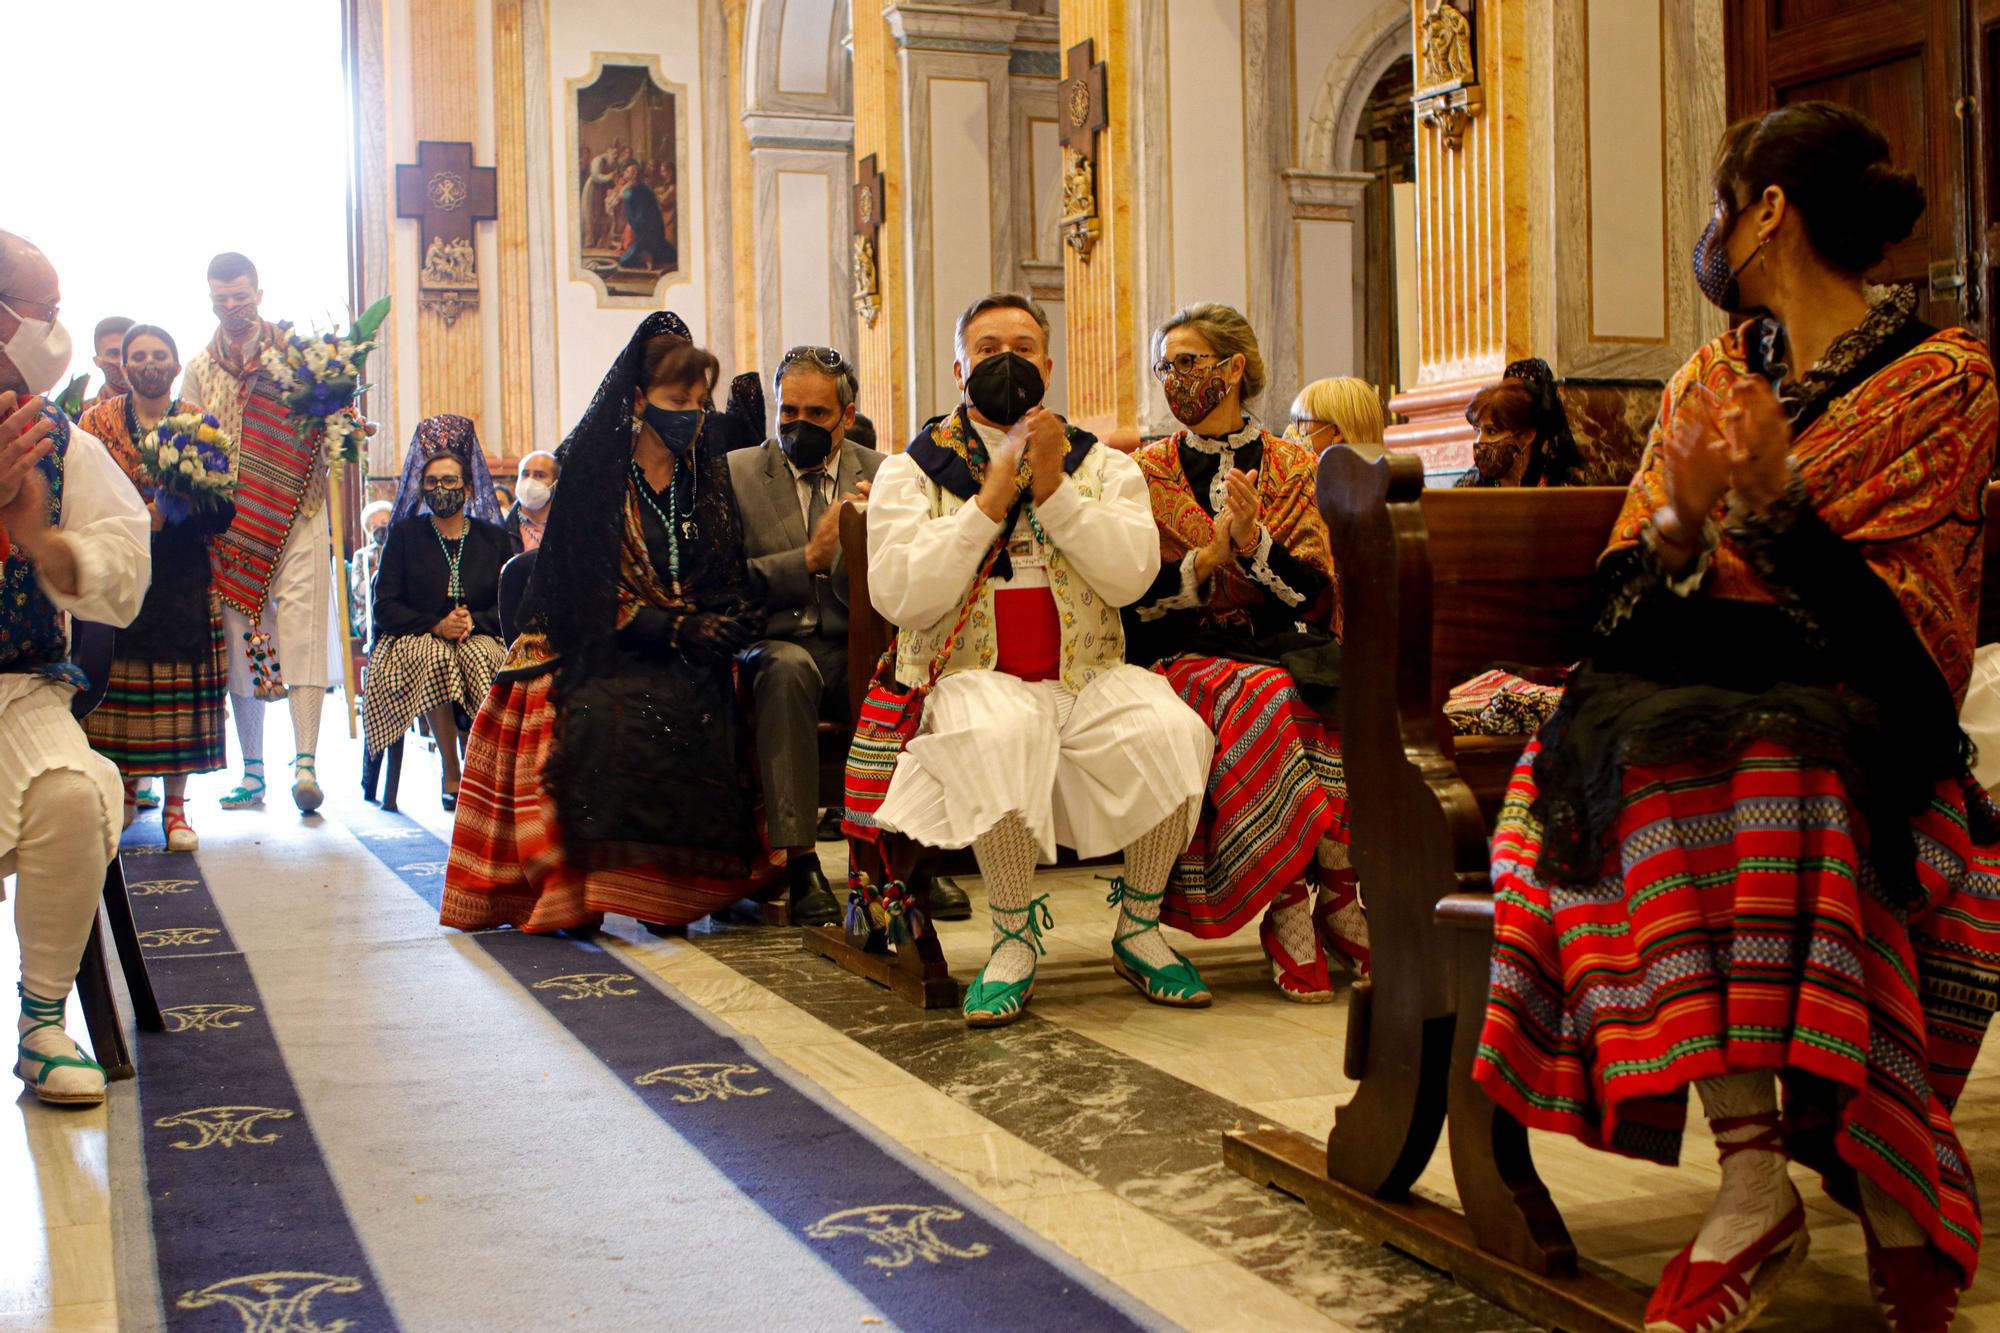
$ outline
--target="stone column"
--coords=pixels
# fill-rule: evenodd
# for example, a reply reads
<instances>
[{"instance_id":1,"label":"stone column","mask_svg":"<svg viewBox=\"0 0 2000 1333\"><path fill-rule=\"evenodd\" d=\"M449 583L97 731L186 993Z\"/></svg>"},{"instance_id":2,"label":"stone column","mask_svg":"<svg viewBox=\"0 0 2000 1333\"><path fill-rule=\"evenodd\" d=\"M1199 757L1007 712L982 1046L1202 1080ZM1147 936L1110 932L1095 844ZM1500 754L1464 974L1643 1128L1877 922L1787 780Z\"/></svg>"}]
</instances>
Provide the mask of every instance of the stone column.
<instances>
[{"instance_id":1,"label":"stone column","mask_svg":"<svg viewBox=\"0 0 2000 1333\"><path fill-rule=\"evenodd\" d=\"M475 141L478 129L477 15L474 0L430 0L410 6L412 124L417 140ZM481 319L464 317L448 325L435 311L421 310L417 318L420 417L448 412L463 415L482 426L483 386ZM481 305L494 299L494 283L481 266ZM424 241L417 239L419 255Z\"/></svg>"},{"instance_id":2,"label":"stone column","mask_svg":"<svg viewBox=\"0 0 2000 1333\"><path fill-rule=\"evenodd\" d=\"M903 377L908 336L908 308L901 296L907 277L906 240L902 220L907 209L907 181L901 156L903 110L895 43L888 18L869 0L852 8L852 49L854 125L853 156L858 163L873 154L883 177L883 213L878 238L879 311L872 322L856 319L856 367L861 381L860 410L876 424L881 448L898 449L908 440L903 427L909 416L909 387Z\"/></svg>"},{"instance_id":3,"label":"stone column","mask_svg":"<svg viewBox=\"0 0 2000 1333\"><path fill-rule=\"evenodd\" d=\"M552 450L559 441L554 354L551 140L548 123L547 16L544 0L493 0L494 89L497 198L496 234L501 416L499 435L485 442L489 453L515 460L537 449Z\"/></svg>"},{"instance_id":4,"label":"stone column","mask_svg":"<svg viewBox=\"0 0 2000 1333\"><path fill-rule=\"evenodd\" d=\"M1138 328L1133 294L1138 284L1139 225L1137 203L1139 146L1131 7L1127 0L1064 0L1059 12L1061 51L1090 39L1097 59L1106 63L1108 125L1099 137L1097 187L1098 233L1087 260L1066 245L1063 259L1069 415L1080 427L1099 433L1137 429L1144 330Z\"/></svg>"}]
</instances>

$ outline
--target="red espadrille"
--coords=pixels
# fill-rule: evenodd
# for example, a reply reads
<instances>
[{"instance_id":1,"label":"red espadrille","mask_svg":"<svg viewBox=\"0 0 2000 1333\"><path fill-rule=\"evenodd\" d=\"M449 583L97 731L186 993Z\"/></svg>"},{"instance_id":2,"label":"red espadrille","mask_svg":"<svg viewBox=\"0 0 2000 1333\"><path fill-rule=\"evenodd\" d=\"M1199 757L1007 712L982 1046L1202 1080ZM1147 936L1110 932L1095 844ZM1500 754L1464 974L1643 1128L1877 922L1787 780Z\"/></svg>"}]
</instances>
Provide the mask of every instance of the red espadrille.
<instances>
[{"instance_id":1,"label":"red espadrille","mask_svg":"<svg viewBox=\"0 0 2000 1333\"><path fill-rule=\"evenodd\" d=\"M1872 1294L1896 1333L1942 1333L1950 1328L1956 1313L1962 1278L1957 1266L1931 1245L1885 1247L1880 1244L1864 1207L1861 1211Z\"/></svg>"},{"instance_id":2,"label":"red espadrille","mask_svg":"<svg viewBox=\"0 0 2000 1333\"><path fill-rule=\"evenodd\" d=\"M1309 890L1303 882L1296 882L1280 892L1260 923L1259 934L1261 943L1272 964L1273 981L1285 999L1300 1003L1329 1003L1334 998L1326 956L1315 924L1308 929L1312 942L1312 957L1304 962L1293 957L1284 945L1274 924L1274 916L1280 908L1303 904Z\"/></svg>"},{"instance_id":3,"label":"red espadrille","mask_svg":"<svg viewBox=\"0 0 2000 1333\"><path fill-rule=\"evenodd\" d=\"M1647 1333L1733 1333L1748 1326L1765 1307L1780 1284L1803 1262L1809 1247L1803 1206L1794 1193L1793 1205L1776 1225L1729 1261L1692 1261L1693 1239L1669 1262L1649 1301L1645 1316ZM1762 1132L1740 1143L1717 1143L1721 1159L1749 1150L1784 1151L1775 1113L1712 1121L1717 1135L1756 1126Z\"/></svg>"}]
</instances>

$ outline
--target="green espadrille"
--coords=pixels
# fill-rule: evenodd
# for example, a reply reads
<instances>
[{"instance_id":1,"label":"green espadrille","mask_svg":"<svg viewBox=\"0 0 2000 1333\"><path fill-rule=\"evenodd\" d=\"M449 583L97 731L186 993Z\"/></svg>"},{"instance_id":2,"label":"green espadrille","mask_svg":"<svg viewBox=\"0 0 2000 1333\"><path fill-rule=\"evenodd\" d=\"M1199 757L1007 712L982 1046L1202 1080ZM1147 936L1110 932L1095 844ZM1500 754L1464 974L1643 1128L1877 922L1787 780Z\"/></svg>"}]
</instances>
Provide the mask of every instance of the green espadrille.
<instances>
[{"instance_id":1,"label":"green espadrille","mask_svg":"<svg viewBox=\"0 0 2000 1333\"><path fill-rule=\"evenodd\" d=\"M37 1032L50 1029L62 1033L65 1004L64 999L48 1000L30 994L17 984L23 1016L32 1021L29 1029L19 1035L17 1074L45 1102L64 1105L99 1105L105 1100L105 1072L100 1065L79 1055L52 1055L29 1049L25 1040ZM98 1077L94 1088L66 1091L52 1090L45 1085L50 1069L66 1067L93 1071ZM25 1067L31 1062L39 1066L31 1075Z\"/></svg>"},{"instance_id":2,"label":"green espadrille","mask_svg":"<svg viewBox=\"0 0 2000 1333\"><path fill-rule=\"evenodd\" d=\"M1027 977L1013 982L988 982L983 967L981 973L967 989L963 1007L965 1022L972 1027L999 1027L1013 1023L1021 1017L1033 992L1035 975L1032 969ZM1041 940L1042 931L1053 926L1046 894L1032 899L1025 908L992 908L1001 937L1032 946L1037 956L1046 955ZM1001 915L1026 917L1022 927L1012 928L999 924L997 918Z\"/></svg>"},{"instance_id":3,"label":"green espadrille","mask_svg":"<svg viewBox=\"0 0 2000 1333\"><path fill-rule=\"evenodd\" d=\"M1165 968L1153 967L1125 948L1126 941L1158 928L1158 920L1139 921L1121 909L1126 900L1153 903L1165 898L1165 890L1148 895L1135 890L1121 876L1108 879L1112 887L1107 897L1108 904L1121 907L1120 926L1131 920L1138 928L1113 936L1113 967L1116 974L1130 983L1151 1002L1171 1007L1204 1008L1212 1005L1212 995L1192 963L1177 951L1172 951L1177 963Z\"/></svg>"}]
</instances>

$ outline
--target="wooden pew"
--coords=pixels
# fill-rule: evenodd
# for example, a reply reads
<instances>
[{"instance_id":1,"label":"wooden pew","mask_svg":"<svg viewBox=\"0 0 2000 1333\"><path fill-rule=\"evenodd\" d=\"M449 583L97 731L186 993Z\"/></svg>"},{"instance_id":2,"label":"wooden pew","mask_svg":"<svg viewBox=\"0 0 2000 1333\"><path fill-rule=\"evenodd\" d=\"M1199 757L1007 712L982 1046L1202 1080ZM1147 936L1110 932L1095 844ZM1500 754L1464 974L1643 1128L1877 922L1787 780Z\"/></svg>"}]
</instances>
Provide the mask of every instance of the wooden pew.
<instances>
[{"instance_id":1,"label":"wooden pew","mask_svg":"<svg viewBox=\"0 0 2000 1333\"><path fill-rule=\"evenodd\" d=\"M1568 1330L1632 1329L1642 1317L1645 1294L1579 1269L1575 1246L1532 1162L1525 1130L1480 1092L1470 1075L1486 999L1493 917L1487 843L1501 793L1524 744L1522 738L1453 737L1440 711L1449 688L1497 661L1552 667L1578 658L1591 625L1595 565L1624 499L1624 488L1426 491L1417 461L1393 454L1374 462L1337 446L1321 459L1318 493L1341 570L1346 634L1342 720L1355 863L1368 900L1374 972L1353 996L1346 1053L1347 1073L1360 1084L1323 1147L1299 1134L1268 1130L1228 1135L1224 1158L1239 1172L1294 1194L1344 1226L1411 1253L1533 1320ZM1445 1127L1460 1212L1410 1196ZM2000 639L2000 596L1982 602L1979 640ZM1987 525L1984 579L2000 579L2000 525Z\"/></svg>"},{"instance_id":2,"label":"wooden pew","mask_svg":"<svg viewBox=\"0 0 2000 1333\"><path fill-rule=\"evenodd\" d=\"M910 945L896 946L879 929L851 933L841 924L802 931L804 947L861 977L884 986L908 1002L926 1009L956 1007L960 1001L959 987L952 977L932 925L926 918ZM857 719L878 662L892 640L892 627L874 610L867 583L866 509L843 501L839 528L849 579L849 619L848 662L851 716ZM887 834L884 844L894 874L912 887L916 903L926 902L938 854L906 839Z\"/></svg>"},{"instance_id":3,"label":"wooden pew","mask_svg":"<svg viewBox=\"0 0 2000 1333\"><path fill-rule=\"evenodd\" d=\"M1440 710L1449 687L1497 661L1554 666L1579 657L1589 625L1594 567L1622 502L1623 488L1425 490L1419 461L1393 452L1374 462L1338 446L1320 460L1319 495L1341 573L1345 630L1341 730L1349 789L1352 854L1369 907L1373 978L1357 985L1350 1012L1345 1066L1360 1085L1323 1146L1291 1132L1264 1130L1227 1136L1224 1158L1246 1176L1289 1191L1342 1225L1415 1255L1539 1323L1571 1330L1632 1329L1640 1322L1645 1294L1578 1270L1574 1245L1533 1166L1524 1129L1494 1106L1469 1078L1486 992L1491 919L1487 845L1492 811L1524 743L1520 738L1453 738ZM1448 1122L1449 1152L1462 1212L1409 1195ZM1485 931L1441 930L1433 914L1445 897L1485 908Z\"/></svg>"}]
</instances>

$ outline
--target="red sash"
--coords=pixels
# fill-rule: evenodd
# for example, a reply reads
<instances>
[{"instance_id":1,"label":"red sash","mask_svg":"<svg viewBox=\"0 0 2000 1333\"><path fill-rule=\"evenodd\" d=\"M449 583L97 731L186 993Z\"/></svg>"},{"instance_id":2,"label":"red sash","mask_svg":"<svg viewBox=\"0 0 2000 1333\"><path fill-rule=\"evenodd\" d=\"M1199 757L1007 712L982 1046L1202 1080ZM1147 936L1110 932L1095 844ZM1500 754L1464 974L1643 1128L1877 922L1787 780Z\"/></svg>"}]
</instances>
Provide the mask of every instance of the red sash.
<instances>
[{"instance_id":1,"label":"red sash","mask_svg":"<svg viewBox=\"0 0 2000 1333\"><path fill-rule=\"evenodd\" d=\"M236 517L230 529L213 544L214 587L223 603L243 613L253 624L260 622L277 559L290 533L307 489L318 451L302 445L292 430L290 415L267 376L258 373L245 403L238 442L239 480L235 495Z\"/></svg>"}]
</instances>

